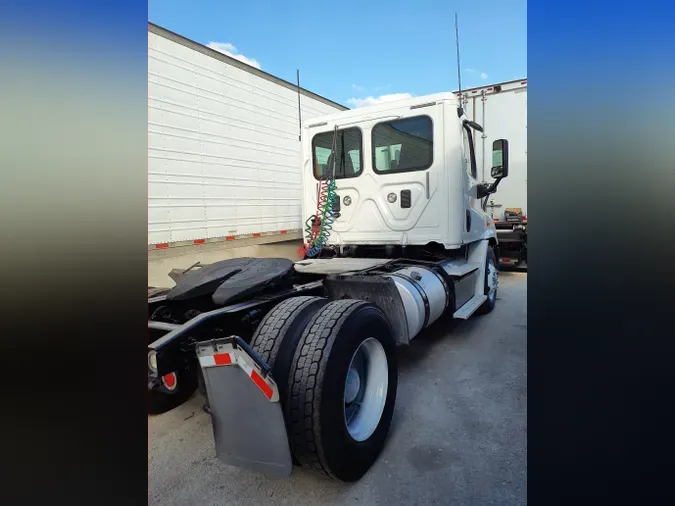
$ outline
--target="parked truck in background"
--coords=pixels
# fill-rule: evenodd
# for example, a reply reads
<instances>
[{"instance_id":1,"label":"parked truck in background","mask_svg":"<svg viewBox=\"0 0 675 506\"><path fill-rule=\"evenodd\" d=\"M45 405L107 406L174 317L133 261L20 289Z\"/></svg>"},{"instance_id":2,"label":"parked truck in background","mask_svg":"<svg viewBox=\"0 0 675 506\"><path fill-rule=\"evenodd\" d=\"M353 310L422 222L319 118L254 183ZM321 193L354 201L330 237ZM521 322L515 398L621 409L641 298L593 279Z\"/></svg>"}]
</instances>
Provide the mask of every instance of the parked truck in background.
<instances>
[{"instance_id":1,"label":"parked truck in background","mask_svg":"<svg viewBox=\"0 0 675 506\"><path fill-rule=\"evenodd\" d=\"M461 98L467 116L483 126L484 132L478 137L476 146L481 179L485 181L492 165L490 157L492 142L496 139L505 138L509 140L510 159L509 178L502 182L497 193L492 195L483 202L487 213L492 217L496 227L500 246L500 260L502 264L524 266L527 261L527 81L523 78L518 80L494 84L462 91Z\"/></svg>"},{"instance_id":2,"label":"parked truck in background","mask_svg":"<svg viewBox=\"0 0 675 506\"><path fill-rule=\"evenodd\" d=\"M300 117L304 123L317 116L348 109L343 106L206 46L149 23L148 30L148 245L150 260L192 251L196 255L207 249L254 245L300 238L302 217Z\"/></svg>"}]
</instances>

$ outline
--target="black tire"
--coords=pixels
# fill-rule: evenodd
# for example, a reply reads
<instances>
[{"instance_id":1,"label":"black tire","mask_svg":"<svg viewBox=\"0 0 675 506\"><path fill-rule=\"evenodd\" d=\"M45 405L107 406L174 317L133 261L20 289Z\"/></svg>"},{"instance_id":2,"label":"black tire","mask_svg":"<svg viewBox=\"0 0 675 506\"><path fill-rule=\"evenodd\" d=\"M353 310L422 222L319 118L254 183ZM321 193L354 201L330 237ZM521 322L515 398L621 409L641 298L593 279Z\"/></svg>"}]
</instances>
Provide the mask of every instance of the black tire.
<instances>
[{"instance_id":1,"label":"black tire","mask_svg":"<svg viewBox=\"0 0 675 506\"><path fill-rule=\"evenodd\" d=\"M383 449L393 414L397 388L397 370L396 345L391 326L385 314L373 304L355 300L337 300L327 305L316 314L300 340L293 361L289 386L291 397L290 413L287 418L289 429L292 452L303 467L342 481L355 481L362 477L375 461ZM344 398L345 382L352 358L359 346L371 336L382 345L387 361L388 389L382 414L374 431L367 439L360 441L353 440L346 427Z\"/></svg>"},{"instance_id":2,"label":"black tire","mask_svg":"<svg viewBox=\"0 0 675 506\"><path fill-rule=\"evenodd\" d=\"M481 306L478 310L478 314L488 314L493 310L496 304L496 298L497 290L495 290L493 297L490 297L489 290L488 279L489 271L488 266L491 262L498 274L499 269L499 265L496 259L496 256L492 247L488 247L484 280L484 294L489 297Z\"/></svg>"},{"instance_id":3,"label":"black tire","mask_svg":"<svg viewBox=\"0 0 675 506\"><path fill-rule=\"evenodd\" d=\"M265 361L272 367L272 376L278 386L282 407L286 410L288 403L288 379L292 360L301 337L313 316L330 301L324 298L311 296L301 296L287 299L276 306L265 316L258 326L251 340L250 346Z\"/></svg>"},{"instance_id":4,"label":"black tire","mask_svg":"<svg viewBox=\"0 0 675 506\"><path fill-rule=\"evenodd\" d=\"M158 415L169 411L177 407L185 402L190 398L197 388L197 371L193 369L184 369L175 372L176 376L175 390L171 390L162 384L148 391L148 413L152 415Z\"/></svg>"}]
</instances>

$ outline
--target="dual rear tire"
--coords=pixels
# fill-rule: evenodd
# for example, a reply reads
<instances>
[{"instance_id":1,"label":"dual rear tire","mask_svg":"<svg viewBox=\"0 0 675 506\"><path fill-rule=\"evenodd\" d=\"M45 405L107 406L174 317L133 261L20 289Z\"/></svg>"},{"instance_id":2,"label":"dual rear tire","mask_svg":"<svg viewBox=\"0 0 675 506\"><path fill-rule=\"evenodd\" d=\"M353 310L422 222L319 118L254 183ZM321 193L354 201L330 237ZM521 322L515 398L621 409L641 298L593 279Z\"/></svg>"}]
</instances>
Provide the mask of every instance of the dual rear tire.
<instances>
[{"instance_id":1,"label":"dual rear tire","mask_svg":"<svg viewBox=\"0 0 675 506\"><path fill-rule=\"evenodd\" d=\"M295 463L332 478L344 481L355 481L364 475L382 451L393 415L397 386L396 345L391 327L385 314L373 304L355 300L330 301L317 297L296 297L280 303L261 322L251 342L252 348L272 366L273 376L277 381L291 450Z\"/></svg>"}]
</instances>

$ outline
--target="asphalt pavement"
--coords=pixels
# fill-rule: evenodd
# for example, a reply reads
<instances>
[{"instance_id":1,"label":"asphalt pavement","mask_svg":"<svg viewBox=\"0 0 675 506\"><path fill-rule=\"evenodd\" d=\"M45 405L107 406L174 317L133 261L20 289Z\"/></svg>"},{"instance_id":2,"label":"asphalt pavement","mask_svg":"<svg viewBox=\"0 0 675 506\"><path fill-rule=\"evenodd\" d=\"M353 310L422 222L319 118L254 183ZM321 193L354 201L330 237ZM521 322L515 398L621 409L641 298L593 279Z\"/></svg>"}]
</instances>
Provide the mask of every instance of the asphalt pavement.
<instances>
[{"instance_id":1,"label":"asphalt pavement","mask_svg":"<svg viewBox=\"0 0 675 506\"><path fill-rule=\"evenodd\" d=\"M220 463L215 457L210 419L201 409L202 400L197 393L185 404L168 413L149 418L149 504L158 506L219 505L364 505L368 506L423 505L526 505L527 311L527 274L522 272L501 272L497 305L490 315L472 317L469 321L441 320L415 339L409 347L399 348L399 386L395 411L387 444L379 459L359 482L346 484L319 477L297 467L289 478L272 478Z\"/></svg>"}]
</instances>

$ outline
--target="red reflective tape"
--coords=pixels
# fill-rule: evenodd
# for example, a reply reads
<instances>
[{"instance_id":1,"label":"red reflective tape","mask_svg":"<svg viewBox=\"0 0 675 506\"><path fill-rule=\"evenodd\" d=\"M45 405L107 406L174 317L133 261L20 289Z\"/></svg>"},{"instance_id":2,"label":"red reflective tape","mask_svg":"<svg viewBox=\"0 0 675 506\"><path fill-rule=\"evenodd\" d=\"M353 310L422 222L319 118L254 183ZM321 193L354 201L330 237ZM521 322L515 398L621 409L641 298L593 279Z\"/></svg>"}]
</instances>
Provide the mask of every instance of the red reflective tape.
<instances>
[{"instance_id":1,"label":"red reflective tape","mask_svg":"<svg viewBox=\"0 0 675 506\"><path fill-rule=\"evenodd\" d=\"M260 375L253 369L251 372L251 378L257 386L258 386L268 399L271 399L273 395L273 391Z\"/></svg>"},{"instance_id":2,"label":"red reflective tape","mask_svg":"<svg viewBox=\"0 0 675 506\"><path fill-rule=\"evenodd\" d=\"M253 237L261 237L261 233L253 233Z\"/></svg>"},{"instance_id":3,"label":"red reflective tape","mask_svg":"<svg viewBox=\"0 0 675 506\"><path fill-rule=\"evenodd\" d=\"M168 243L159 243L161 244L156 244L155 247L157 249L163 249L168 248Z\"/></svg>"},{"instance_id":4,"label":"red reflective tape","mask_svg":"<svg viewBox=\"0 0 675 506\"><path fill-rule=\"evenodd\" d=\"M525 85L523 84L527 84L527 81L522 81L520 84Z\"/></svg>"},{"instance_id":5,"label":"red reflective tape","mask_svg":"<svg viewBox=\"0 0 675 506\"><path fill-rule=\"evenodd\" d=\"M194 244L203 244L205 243L205 239L198 239L193 241Z\"/></svg>"},{"instance_id":6,"label":"red reflective tape","mask_svg":"<svg viewBox=\"0 0 675 506\"><path fill-rule=\"evenodd\" d=\"M511 259L507 258L503 258L501 259L503 263L504 262L507 263L511 261Z\"/></svg>"},{"instance_id":7,"label":"red reflective tape","mask_svg":"<svg viewBox=\"0 0 675 506\"><path fill-rule=\"evenodd\" d=\"M226 240L228 241L235 240L235 236L226 236Z\"/></svg>"},{"instance_id":8,"label":"red reflective tape","mask_svg":"<svg viewBox=\"0 0 675 506\"><path fill-rule=\"evenodd\" d=\"M213 355L214 360L215 364L219 366L224 365L231 365L232 363L231 357L229 353L219 353L221 354L217 354Z\"/></svg>"},{"instance_id":9,"label":"red reflective tape","mask_svg":"<svg viewBox=\"0 0 675 506\"><path fill-rule=\"evenodd\" d=\"M471 92L473 93L477 93L478 90L474 90L474 91Z\"/></svg>"},{"instance_id":10,"label":"red reflective tape","mask_svg":"<svg viewBox=\"0 0 675 506\"><path fill-rule=\"evenodd\" d=\"M491 87L486 90L490 91L494 88Z\"/></svg>"},{"instance_id":11,"label":"red reflective tape","mask_svg":"<svg viewBox=\"0 0 675 506\"><path fill-rule=\"evenodd\" d=\"M288 231L286 230L282 230L281 229L280 234L287 234Z\"/></svg>"}]
</instances>

